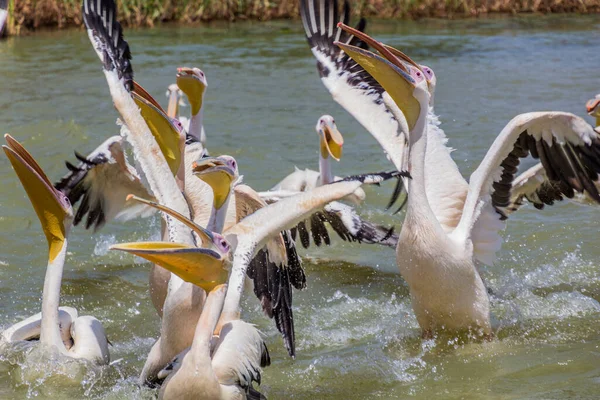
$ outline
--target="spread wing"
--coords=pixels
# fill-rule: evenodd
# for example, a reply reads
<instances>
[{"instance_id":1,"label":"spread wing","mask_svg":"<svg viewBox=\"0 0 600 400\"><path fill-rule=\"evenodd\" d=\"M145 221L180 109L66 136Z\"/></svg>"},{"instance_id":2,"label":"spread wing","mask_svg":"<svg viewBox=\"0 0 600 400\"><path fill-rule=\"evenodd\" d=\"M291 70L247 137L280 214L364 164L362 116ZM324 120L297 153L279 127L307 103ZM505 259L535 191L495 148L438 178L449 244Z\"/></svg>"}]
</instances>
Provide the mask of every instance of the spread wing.
<instances>
[{"instance_id":1,"label":"spread wing","mask_svg":"<svg viewBox=\"0 0 600 400\"><path fill-rule=\"evenodd\" d=\"M254 281L254 293L260 301L264 312L269 317L275 320L277 328L282 335L286 348L291 356L295 356L295 337L292 304L292 286L299 290L306 287L306 279L301 260L296 251L295 245L289 236L289 232L284 230L270 238L249 263L247 274ZM239 221L267 205L252 188L246 185L238 185L234 188L236 208L236 216Z\"/></svg>"},{"instance_id":2,"label":"spread wing","mask_svg":"<svg viewBox=\"0 0 600 400\"><path fill-rule=\"evenodd\" d=\"M384 245L395 249L399 238L394 232L394 227L387 227L369 222L358 215L353 207L336 201L326 205L323 210L313 213L308 220L302 221L290 230L291 238L295 241L298 237L304 248L308 248L312 240L315 245L319 246L323 243L330 245L331 241L328 229L329 225L343 241ZM281 190L270 192L261 192L260 196L268 203L278 202L281 198L298 194L294 192Z\"/></svg>"},{"instance_id":3,"label":"spread wing","mask_svg":"<svg viewBox=\"0 0 600 400\"><path fill-rule=\"evenodd\" d=\"M600 203L600 197L596 184L600 170L600 135L581 118L569 113L561 112L534 112L519 115L512 119L498 136L478 168L471 176L468 193L463 214L455 233L460 238L464 240L472 239L475 258L484 263L491 263L502 241L497 231L503 228L503 222L510 212L513 183L521 159L529 155L540 160L548 182L553 186L553 197L560 195L571 199L577 192L585 194L595 201ZM551 204L550 198L544 203Z\"/></svg>"},{"instance_id":4,"label":"spread wing","mask_svg":"<svg viewBox=\"0 0 600 400\"><path fill-rule=\"evenodd\" d=\"M76 166L67 161L66 163L69 173L55 184L55 188L66 195L74 207L81 200L74 219L74 225L78 224L85 218L86 230L93 226L95 231L102 227L106 222L114 219L129 220L139 216L145 217L151 215L154 211L151 207L126 201L127 194L133 194L148 199L152 197L140 180L134 168L127 163L122 146L122 137L113 135L86 157L76 153L75 154L79 162Z\"/></svg>"}]
</instances>

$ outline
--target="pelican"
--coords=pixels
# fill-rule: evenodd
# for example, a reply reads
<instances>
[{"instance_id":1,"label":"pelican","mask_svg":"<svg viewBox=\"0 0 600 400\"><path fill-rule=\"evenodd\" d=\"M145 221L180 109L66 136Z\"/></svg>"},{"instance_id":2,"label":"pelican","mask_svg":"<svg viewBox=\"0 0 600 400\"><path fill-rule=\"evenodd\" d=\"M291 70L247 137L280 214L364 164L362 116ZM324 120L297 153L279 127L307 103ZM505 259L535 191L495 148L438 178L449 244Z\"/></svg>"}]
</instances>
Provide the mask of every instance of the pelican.
<instances>
[{"instance_id":1,"label":"pelican","mask_svg":"<svg viewBox=\"0 0 600 400\"><path fill-rule=\"evenodd\" d=\"M133 150L153 194L157 201L168 206L189 219L190 213L188 205L173 174L173 170L140 112L139 106L131 95L133 88L133 71L130 59L131 55L127 42L123 39L122 28L116 17L116 6L114 0L85 0L82 7L83 17L87 32L94 49L101 60L113 102L128 129L124 130L126 140L131 143ZM171 274L168 281L168 292L162 308L164 313L161 322L160 337L152 348L140 377L142 383L146 381L146 377L151 376L159 371L174 357L190 345L206 294L200 287L184 281L175 274ZM183 224L166 216L165 238L170 242L191 246L195 246L196 240L191 231ZM177 151L173 150L172 155L177 157Z\"/></svg>"},{"instance_id":2,"label":"pelican","mask_svg":"<svg viewBox=\"0 0 600 400\"><path fill-rule=\"evenodd\" d=\"M354 45L335 42L343 51L362 66L387 92L386 102L393 102L403 114L409 127L409 159L411 179L408 183L408 205L397 249L397 263L401 273L409 285L413 308L425 337L439 331L468 331L473 335L488 338L492 336L488 295L476 267L479 263L490 264L501 246L501 238L497 232L504 227L506 216L505 208L509 203L511 187L520 159L529 155L540 159L550 181L556 184L567 198L575 192L586 192L599 203L600 197L592 181L596 180L600 171L600 135L582 119L572 114L563 112L535 112L518 115L509 122L495 140L480 165L471 176L467 194L457 227L446 233L431 204L456 201L448 198L428 197L425 184L447 178L428 174L425 167L428 129L427 118L430 96L426 78L420 69L403 64L395 54L401 52L383 45L363 33L340 23L342 29L364 41L380 52L381 56Z\"/></svg>"},{"instance_id":3,"label":"pelican","mask_svg":"<svg viewBox=\"0 0 600 400\"><path fill-rule=\"evenodd\" d=\"M107 337L100 321L91 316L79 316L76 309L69 307L59 307L62 277L67 248L67 238L73 218L73 213L68 199L61 193L53 188L48 178L35 160L18 141L6 133L5 138L7 145L2 146L26 192L40 221L48 243L48 263L42 297L42 312L16 324L4 331L0 337L0 342L9 343L17 341L39 339L40 345L46 351L77 359L84 359L99 365L107 365L110 360Z\"/></svg>"},{"instance_id":4,"label":"pelican","mask_svg":"<svg viewBox=\"0 0 600 400\"><path fill-rule=\"evenodd\" d=\"M318 120L315 128L319 137L320 146L319 153L319 172L309 169L301 170L295 167L295 171L287 176L270 189L270 191L277 191L282 190L299 192L312 189L312 188L333 182L342 178L333 175L330 160L340 161L344 142L343 137L336 126L334 118L330 115L322 115ZM362 188L358 188L357 192L345 199L356 205L362 203L366 196Z\"/></svg>"},{"instance_id":5,"label":"pelican","mask_svg":"<svg viewBox=\"0 0 600 400\"><path fill-rule=\"evenodd\" d=\"M203 124L203 113L204 95L205 91L208 86L206 77L203 71L198 68L182 67L178 68L177 79L177 86L187 95L191 110L191 115L187 128L188 135L186 143L198 142L202 145L202 149L206 147L206 136Z\"/></svg>"},{"instance_id":6,"label":"pelican","mask_svg":"<svg viewBox=\"0 0 600 400\"><path fill-rule=\"evenodd\" d=\"M218 336L213 338L213 332L219 320L225 299L227 286L222 284L209 293L197 325L193 343L166 368L168 375L161 387L159 399L174 399L257 399L265 398L252 387L253 381L261 383L261 368L270 365L269 353L260 332L252 325L240 320L230 321L222 327Z\"/></svg>"}]
</instances>

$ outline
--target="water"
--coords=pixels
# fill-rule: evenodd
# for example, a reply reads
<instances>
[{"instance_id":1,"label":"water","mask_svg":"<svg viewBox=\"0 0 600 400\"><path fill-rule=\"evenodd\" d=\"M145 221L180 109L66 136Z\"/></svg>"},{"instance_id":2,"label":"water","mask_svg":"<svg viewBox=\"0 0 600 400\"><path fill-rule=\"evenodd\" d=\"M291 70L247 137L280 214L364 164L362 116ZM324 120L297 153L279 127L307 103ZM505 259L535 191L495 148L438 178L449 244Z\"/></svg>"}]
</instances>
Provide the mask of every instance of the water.
<instances>
[{"instance_id":1,"label":"water","mask_svg":"<svg viewBox=\"0 0 600 400\"><path fill-rule=\"evenodd\" d=\"M407 287L397 272L393 250L335 242L333 246L304 252L309 288L294 297L298 359L290 360L272 323L263 317L252 295L244 303L244 317L265 332L274 364L265 370L261 390L270 398L416 398L523 399L596 398L600 390L600 287L598 231L600 212L594 207L563 203L541 211L526 207L510 218L498 263L483 270L484 279L493 291L492 308L498 339L486 344L462 344L444 339L423 342L411 307ZM333 101L320 83L299 22L273 22L127 31L137 80L164 104L166 87L173 82L177 66L198 66L207 73L206 127L211 154L228 153L237 158L247 183L265 190L296 166L317 168L318 144L314 126L321 113L332 113L345 138L344 157L334 170L341 175L389 168L376 142ZM600 91L596 75L599 25L596 17L537 17L458 21L374 22L368 31L434 69L438 77L436 108L460 169L467 177L476 167L497 134L514 115L525 111L562 110L584 115L584 102ZM126 399L152 397L154 392L136 387L135 381L160 327L147 293L148 266L126 254L107 252L110 243L156 238L157 219L108 224L97 236L78 227L72 231L63 285L62 303L101 319L112 342L111 355L116 364L99 370L86 370L73 377L41 375L31 379L35 367L15 351L0 356L0 398L36 397ZM114 112L100 65L83 31L50 32L0 42L0 130L21 139L54 181L66 172L62 160L73 159L72 151L89 152L109 135L117 134ZM0 157L0 244L0 328L39 311L47 248L36 217L6 157ZM367 188L368 204L360 209L361 214L381 223L401 225L402 216L391 216L383 211L392 188Z\"/></svg>"}]
</instances>

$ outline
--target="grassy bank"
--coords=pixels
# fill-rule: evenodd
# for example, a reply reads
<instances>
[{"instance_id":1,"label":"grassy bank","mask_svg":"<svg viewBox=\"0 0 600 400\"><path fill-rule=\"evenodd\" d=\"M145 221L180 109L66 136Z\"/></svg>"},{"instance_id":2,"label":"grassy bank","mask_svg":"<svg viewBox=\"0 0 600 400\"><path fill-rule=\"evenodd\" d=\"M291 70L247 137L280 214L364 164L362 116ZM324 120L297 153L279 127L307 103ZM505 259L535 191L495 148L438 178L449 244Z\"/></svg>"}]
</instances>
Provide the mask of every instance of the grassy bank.
<instances>
[{"instance_id":1,"label":"grassy bank","mask_svg":"<svg viewBox=\"0 0 600 400\"><path fill-rule=\"evenodd\" d=\"M119 19L129 26L151 26L160 22L192 23L197 21L250 19L264 20L276 18L298 18L298 0L120 0L119 5ZM566 12L595 13L600 12L600 0L353 0L353 12L357 15L385 18L419 18L426 17L457 18L482 15L490 13L561 13ZM81 0L8 0L9 5L8 34L14 35L44 27L59 28L81 25Z\"/></svg>"}]
</instances>

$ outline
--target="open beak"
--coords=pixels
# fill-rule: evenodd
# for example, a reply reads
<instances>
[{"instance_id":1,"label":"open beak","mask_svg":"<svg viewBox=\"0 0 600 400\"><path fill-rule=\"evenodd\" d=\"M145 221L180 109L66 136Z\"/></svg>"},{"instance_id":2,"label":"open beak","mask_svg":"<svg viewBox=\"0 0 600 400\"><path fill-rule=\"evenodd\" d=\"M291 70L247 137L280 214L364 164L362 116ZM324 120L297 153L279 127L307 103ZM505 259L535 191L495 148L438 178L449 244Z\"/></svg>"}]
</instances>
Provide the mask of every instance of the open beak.
<instances>
[{"instance_id":1,"label":"open beak","mask_svg":"<svg viewBox=\"0 0 600 400\"><path fill-rule=\"evenodd\" d=\"M223 206L231 191L231 183L236 177L235 171L228 166L227 163L217 157L206 157L197 161L192 164L192 170L193 174L211 186L214 196L214 206L218 209Z\"/></svg>"},{"instance_id":2,"label":"open beak","mask_svg":"<svg viewBox=\"0 0 600 400\"><path fill-rule=\"evenodd\" d=\"M212 249L202 248L195 248L181 244L166 242L138 242L136 243L124 243L111 246L110 250L118 250L128 252L143 258L164 268L177 275L182 279L198 286L207 291L211 291L217 286L226 282L228 277L228 271L224 268L227 265L225 257Z\"/></svg>"},{"instance_id":3,"label":"open beak","mask_svg":"<svg viewBox=\"0 0 600 400\"><path fill-rule=\"evenodd\" d=\"M325 126L323 128L323 134L321 137L321 153L324 159L329 155L337 161L341 161L343 144L344 143L343 138L336 125L332 121L327 121Z\"/></svg>"},{"instance_id":4,"label":"open beak","mask_svg":"<svg viewBox=\"0 0 600 400\"><path fill-rule=\"evenodd\" d=\"M408 123L409 129L413 129L420 113L420 103L411 95L416 86L416 82L410 75L409 67L397 56L393 53L400 54L399 50L394 49L394 53L386 46L363 33L339 22L338 27L362 40L380 52L381 56L367 50L351 45L339 42L334 42L339 47L358 63L381 84L402 111Z\"/></svg>"},{"instance_id":5,"label":"open beak","mask_svg":"<svg viewBox=\"0 0 600 400\"><path fill-rule=\"evenodd\" d=\"M178 72L176 76L176 82L180 89L187 95L191 108L192 115L196 115L200 110L202 106L202 101L206 86L195 73L192 68L183 67L178 69Z\"/></svg>"},{"instance_id":6,"label":"open beak","mask_svg":"<svg viewBox=\"0 0 600 400\"><path fill-rule=\"evenodd\" d=\"M185 225L193 231L200 238L203 247L211 248L213 245L214 238L212 232L198 225L173 209L157 203L153 201L144 199L131 194L126 197L126 201L133 201L150 206L167 214Z\"/></svg>"},{"instance_id":7,"label":"open beak","mask_svg":"<svg viewBox=\"0 0 600 400\"><path fill-rule=\"evenodd\" d=\"M166 160L173 175L176 175L182 160L182 155L180 147L180 137L179 132L162 109L146 99L134 91L133 96L135 102L140 109L142 116L146 122L151 132L155 138Z\"/></svg>"},{"instance_id":8,"label":"open beak","mask_svg":"<svg viewBox=\"0 0 600 400\"><path fill-rule=\"evenodd\" d=\"M170 118L177 118L179 109L179 99L178 88L175 87L178 86L174 84L170 86L174 86L170 92L168 104L167 115Z\"/></svg>"},{"instance_id":9,"label":"open beak","mask_svg":"<svg viewBox=\"0 0 600 400\"><path fill-rule=\"evenodd\" d=\"M53 187L48 178L38 164L22 145L8 134L4 135L8 145L2 146L26 192L38 216L49 245L49 258L52 262L62 249L67 236L65 220L72 217L72 209L69 200L60 192Z\"/></svg>"}]
</instances>

